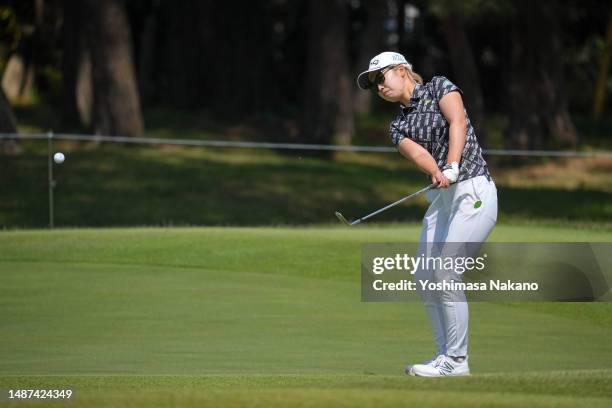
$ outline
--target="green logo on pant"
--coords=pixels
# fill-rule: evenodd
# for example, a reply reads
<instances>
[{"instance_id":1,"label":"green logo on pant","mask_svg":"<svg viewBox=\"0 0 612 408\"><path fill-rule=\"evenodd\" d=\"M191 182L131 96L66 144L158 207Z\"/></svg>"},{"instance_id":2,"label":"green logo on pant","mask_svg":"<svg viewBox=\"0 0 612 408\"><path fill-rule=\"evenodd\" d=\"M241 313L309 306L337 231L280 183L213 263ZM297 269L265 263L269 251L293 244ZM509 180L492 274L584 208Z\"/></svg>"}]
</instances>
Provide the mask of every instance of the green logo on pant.
<instances>
[{"instance_id":1,"label":"green logo on pant","mask_svg":"<svg viewBox=\"0 0 612 408\"><path fill-rule=\"evenodd\" d=\"M474 203L474 208L477 209L481 207L482 203L483 202L479 200Z\"/></svg>"}]
</instances>

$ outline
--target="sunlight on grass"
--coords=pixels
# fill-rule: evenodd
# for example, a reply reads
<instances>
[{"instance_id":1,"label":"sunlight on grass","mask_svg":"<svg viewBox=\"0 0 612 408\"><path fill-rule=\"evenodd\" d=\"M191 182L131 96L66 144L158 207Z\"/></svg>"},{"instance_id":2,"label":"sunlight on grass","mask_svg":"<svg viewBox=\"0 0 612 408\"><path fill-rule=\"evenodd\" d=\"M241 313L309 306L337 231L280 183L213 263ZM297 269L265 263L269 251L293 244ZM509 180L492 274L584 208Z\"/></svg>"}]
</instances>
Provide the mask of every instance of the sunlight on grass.
<instances>
[{"instance_id":1,"label":"sunlight on grass","mask_svg":"<svg viewBox=\"0 0 612 408\"><path fill-rule=\"evenodd\" d=\"M178 146L137 146L55 141L53 150L65 152L67 158L65 164L54 166L56 189L56 222L57 226L116 225L242 225L317 224L334 222L333 211L342 210L351 218L365 215L421 188L431 182L415 166L398 154L371 154L337 153L333 161L291 153L255 149L224 149ZM521 222L591 223L592 228L609 228L612 217L612 187L609 176L612 160L601 159L552 159L544 162L528 161L522 165L512 164L491 171L498 185L500 223ZM0 219L5 227L21 226L40 227L47 224L47 154L45 141L23 142L25 151L22 155L2 157L4 167L0 184ZM418 222L427 206L424 196L377 216L376 222Z\"/></svg>"}]
</instances>

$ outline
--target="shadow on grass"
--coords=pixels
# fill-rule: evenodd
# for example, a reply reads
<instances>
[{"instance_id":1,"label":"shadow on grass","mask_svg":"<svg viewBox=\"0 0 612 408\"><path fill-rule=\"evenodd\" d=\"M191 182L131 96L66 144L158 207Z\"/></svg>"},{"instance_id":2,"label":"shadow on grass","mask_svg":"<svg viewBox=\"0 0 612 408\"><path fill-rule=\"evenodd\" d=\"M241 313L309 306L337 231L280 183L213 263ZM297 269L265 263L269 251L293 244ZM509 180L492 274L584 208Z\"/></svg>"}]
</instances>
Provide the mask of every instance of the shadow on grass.
<instances>
[{"instance_id":1,"label":"shadow on grass","mask_svg":"<svg viewBox=\"0 0 612 408\"><path fill-rule=\"evenodd\" d=\"M269 152L245 151L238 153L221 150L145 148L118 146L101 146L94 148L79 147L68 153L65 164L54 166L57 183L55 194L55 222L57 226L197 225L297 225L336 222L333 212L340 209L349 219L361 217L426 185L428 180L414 169L391 169L380 166L306 158L278 156ZM39 146L20 157L0 157L0 225L4 227L45 227L48 223L48 197L46 153ZM574 221L609 221L612 215L612 194L592 190L569 191L550 189L529 189L505 188L499 188L500 216L515 216L528 219L564 219ZM403 204L376 217L376 221L420 221L427 205L424 197L409 203Z\"/></svg>"}]
</instances>

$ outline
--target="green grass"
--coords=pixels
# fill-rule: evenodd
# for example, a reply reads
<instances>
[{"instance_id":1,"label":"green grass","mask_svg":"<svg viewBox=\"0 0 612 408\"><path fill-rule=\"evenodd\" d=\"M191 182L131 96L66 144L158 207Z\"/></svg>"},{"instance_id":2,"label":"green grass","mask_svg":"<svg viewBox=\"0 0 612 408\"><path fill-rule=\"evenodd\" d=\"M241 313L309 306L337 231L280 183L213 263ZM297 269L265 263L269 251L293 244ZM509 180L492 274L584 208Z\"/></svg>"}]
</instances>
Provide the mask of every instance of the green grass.
<instances>
[{"instance_id":1,"label":"green grass","mask_svg":"<svg viewBox=\"0 0 612 408\"><path fill-rule=\"evenodd\" d=\"M361 246L368 242L414 241L418 234L418 225L383 227L250 228L84 229L45 231L4 231L0 238L0 388L72 387L76 395L70 406L395 406L400 404L474 406L609 406L612 401L612 346L608 340L612 334L612 303L473 303L470 307L470 364L474 376L430 381L403 375L403 364L428 358L434 351L425 313L419 303L360 303L359 268ZM501 226L495 228L491 241L612 241L612 232L535 225Z\"/></svg>"},{"instance_id":2,"label":"green grass","mask_svg":"<svg viewBox=\"0 0 612 408\"><path fill-rule=\"evenodd\" d=\"M66 152L66 163L55 166L55 222L57 226L221 225L225 226L306 225L334 222L333 211L340 209L350 218L367 214L428 184L428 179L406 160L395 154L340 154L334 161L260 150L117 146L70 143L58 143L56 149ZM572 169L558 179L563 181L576 177L581 181L571 188L564 184L538 185L528 171L520 178L502 177L515 168L493 170L498 177L499 223L545 222L566 225L577 223L588 224L589 228L612 229L612 185L608 177L584 177ZM44 142L24 143L26 150L21 156L0 156L0 228L40 228L48 225L48 192L46 147ZM427 206L423 196L415 200L380 214L376 222L419 221ZM609 162L599 162L581 172L603 176L609 169ZM541 182L549 182L551 177L543 176Z\"/></svg>"},{"instance_id":3,"label":"green grass","mask_svg":"<svg viewBox=\"0 0 612 408\"><path fill-rule=\"evenodd\" d=\"M24 387L39 387L42 382L48 387L60 388L64 387L76 390L74 398L67 406L92 407L173 407L177 406L190 407L255 407L266 406L329 407L348 406L365 407L423 406L438 406L501 407L529 406L534 407L573 407L583 404L596 407L608 407L612 396L609 385L612 377L609 370L580 370L540 373L504 374L487 374L465 378L435 379L406 378L398 376L361 375L234 375L164 376L25 377L11 378L7 384ZM29 405L20 402L13 405L19 407ZM39 406L38 402L30 406Z\"/></svg>"}]
</instances>

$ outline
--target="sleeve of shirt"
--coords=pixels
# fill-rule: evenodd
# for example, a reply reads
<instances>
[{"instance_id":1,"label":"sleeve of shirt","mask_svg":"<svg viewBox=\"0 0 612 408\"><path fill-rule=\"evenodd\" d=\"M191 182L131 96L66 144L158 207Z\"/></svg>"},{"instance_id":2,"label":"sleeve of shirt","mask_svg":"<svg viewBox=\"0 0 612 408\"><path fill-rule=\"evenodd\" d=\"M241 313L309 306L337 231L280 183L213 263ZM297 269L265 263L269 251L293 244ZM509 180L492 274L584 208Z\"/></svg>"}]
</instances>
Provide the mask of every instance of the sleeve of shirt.
<instances>
[{"instance_id":1,"label":"sleeve of shirt","mask_svg":"<svg viewBox=\"0 0 612 408\"><path fill-rule=\"evenodd\" d=\"M433 89L436 99L438 102L447 94L451 92L456 91L463 95L463 93L460 88L453 83L445 77L441 76L437 76L432 78Z\"/></svg>"},{"instance_id":2,"label":"sleeve of shirt","mask_svg":"<svg viewBox=\"0 0 612 408\"><path fill-rule=\"evenodd\" d=\"M397 121L392 121L390 127L390 138L393 145L397 147L397 146L400 142L405 136L399 127Z\"/></svg>"}]
</instances>

